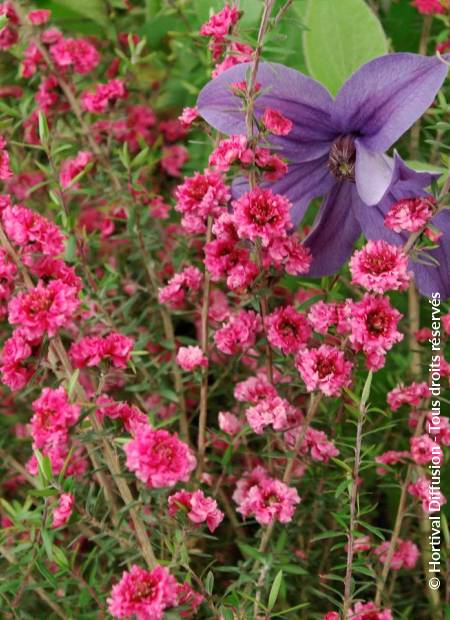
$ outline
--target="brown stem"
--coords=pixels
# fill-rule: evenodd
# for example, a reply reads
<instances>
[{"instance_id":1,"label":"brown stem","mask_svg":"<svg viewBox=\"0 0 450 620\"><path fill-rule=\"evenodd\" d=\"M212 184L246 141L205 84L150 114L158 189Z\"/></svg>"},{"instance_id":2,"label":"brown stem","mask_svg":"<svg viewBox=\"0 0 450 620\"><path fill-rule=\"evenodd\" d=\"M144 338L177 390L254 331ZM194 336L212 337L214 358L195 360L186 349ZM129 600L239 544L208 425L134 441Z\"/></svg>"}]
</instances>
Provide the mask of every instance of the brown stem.
<instances>
[{"instance_id":1,"label":"brown stem","mask_svg":"<svg viewBox=\"0 0 450 620\"><path fill-rule=\"evenodd\" d=\"M198 464L197 477L200 478L204 468L205 455L206 449L206 429L208 401L208 366L202 367L200 393L200 407L198 433ZM211 282L211 277L209 271L205 268L203 290L203 300L201 312L201 347L204 355L208 358L209 354L209 337L208 322ZM213 219L210 215L207 222L206 244L211 243Z\"/></svg>"},{"instance_id":2,"label":"brown stem","mask_svg":"<svg viewBox=\"0 0 450 620\"><path fill-rule=\"evenodd\" d=\"M420 307L418 293L414 281L409 284L408 295L409 323L409 346L411 354L411 371L414 376L419 376L421 369L421 356L419 346L414 333L420 329Z\"/></svg>"}]
</instances>

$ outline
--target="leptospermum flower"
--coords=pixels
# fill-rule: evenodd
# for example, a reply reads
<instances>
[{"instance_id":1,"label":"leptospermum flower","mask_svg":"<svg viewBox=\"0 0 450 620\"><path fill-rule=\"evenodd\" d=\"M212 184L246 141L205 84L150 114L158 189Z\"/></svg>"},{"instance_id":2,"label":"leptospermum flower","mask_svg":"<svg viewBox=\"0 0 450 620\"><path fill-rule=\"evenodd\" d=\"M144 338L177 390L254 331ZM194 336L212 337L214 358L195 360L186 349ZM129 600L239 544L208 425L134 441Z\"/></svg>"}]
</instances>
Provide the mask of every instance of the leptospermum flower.
<instances>
[{"instance_id":1,"label":"leptospermum flower","mask_svg":"<svg viewBox=\"0 0 450 620\"><path fill-rule=\"evenodd\" d=\"M431 105L447 74L448 67L441 59L406 53L396 53L377 58L364 65L347 80L334 99L321 84L297 71L276 63L261 63L256 76L263 89L255 101L255 115L260 121L267 108L274 108L293 122L293 128L287 136L270 136L271 145L290 162L285 177L270 185L273 191L286 197L292 202L291 219L295 226L301 221L310 202L317 197L324 197L312 230L305 241L314 256L309 275L318 276L333 274L347 261L362 231L368 239L382 239L398 245L404 243L404 238L387 229L383 220L393 203L401 199L427 195L425 189L437 175L411 170L398 155L389 158L385 153ZM198 98L198 109L202 117L215 128L227 134L246 134L245 109L231 85L244 79L252 64L244 63L228 70L206 85ZM442 296L450 296L450 245L450 212L442 211L431 222L444 233L440 247L428 253L440 264L413 264L419 290L425 295L438 290ZM233 190L238 195L246 190L247 182L237 182Z\"/></svg>"}]
</instances>

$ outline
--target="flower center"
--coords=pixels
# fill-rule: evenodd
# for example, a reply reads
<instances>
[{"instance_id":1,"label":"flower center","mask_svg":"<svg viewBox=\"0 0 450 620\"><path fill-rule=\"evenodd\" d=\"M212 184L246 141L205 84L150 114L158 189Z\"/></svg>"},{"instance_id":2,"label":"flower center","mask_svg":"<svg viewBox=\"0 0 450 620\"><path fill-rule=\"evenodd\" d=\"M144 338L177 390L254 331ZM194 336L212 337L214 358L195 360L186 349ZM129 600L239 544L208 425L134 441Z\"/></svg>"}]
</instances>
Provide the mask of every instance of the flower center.
<instances>
[{"instance_id":1,"label":"flower center","mask_svg":"<svg viewBox=\"0 0 450 620\"><path fill-rule=\"evenodd\" d=\"M379 310L374 310L368 314L367 321L369 332L373 334L379 335L385 333L387 329L388 324L388 320L385 314Z\"/></svg>"},{"instance_id":2,"label":"flower center","mask_svg":"<svg viewBox=\"0 0 450 620\"><path fill-rule=\"evenodd\" d=\"M355 182L355 173L356 151L353 137L349 135L347 136L341 136L334 141L331 147L329 155L328 166L333 175L339 180L346 179Z\"/></svg>"}]
</instances>

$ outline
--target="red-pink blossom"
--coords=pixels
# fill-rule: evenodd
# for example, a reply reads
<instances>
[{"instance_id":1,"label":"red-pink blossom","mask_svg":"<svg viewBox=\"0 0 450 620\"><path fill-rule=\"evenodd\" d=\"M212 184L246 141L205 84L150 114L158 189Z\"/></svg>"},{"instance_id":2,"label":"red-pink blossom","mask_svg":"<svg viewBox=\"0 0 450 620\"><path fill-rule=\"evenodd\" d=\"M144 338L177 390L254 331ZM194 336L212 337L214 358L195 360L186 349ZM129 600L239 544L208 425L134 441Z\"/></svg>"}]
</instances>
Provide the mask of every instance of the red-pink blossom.
<instances>
[{"instance_id":1,"label":"red-pink blossom","mask_svg":"<svg viewBox=\"0 0 450 620\"><path fill-rule=\"evenodd\" d=\"M423 435L411 438L410 443L411 455L414 461L419 465L425 465L437 459L441 464L443 456L442 450L438 443L432 439L428 434L423 434Z\"/></svg>"},{"instance_id":2,"label":"red-pink blossom","mask_svg":"<svg viewBox=\"0 0 450 620\"><path fill-rule=\"evenodd\" d=\"M136 474L137 478L143 482L150 488L159 488L170 487L179 482L187 482L191 473L196 466L196 459L188 446L178 439L177 435L164 430L154 430L149 426L143 425L136 428L134 438L124 446L127 467Z\"/></svg>"},{"instance_id":3,"label":"red-pink blossom","mask_svg":"<svg viewBox=\"0 0 450 620\"><path fill-rule=\"evenodd\" d=\"M292 129L293 125L292 121L284 116L284 115L277 110L271 108L267 108L264 113L262 119L263 124L270 133L280 136L284 136L290 133Z\"/></svg>"},{"instance_id":4,"label":"red-pink blossom","mask_svg":"<svg viewBox=\"0 0 450 620\"><path fill-rule=\"evenodd\" d=\"M73 364L76 368L90 367L95 366L105 359L109 361L117 368L125 368L130 358L134 343L133 339L117 332L110 332L106 337L92 336L88 336L75 343L72 343L69 353Z\"/></svg>"},{"instance_id":5,"label":"red-pink blossom","mask_svg":"<svg viewBox=\"0 0 450 620\"><path fill-rule=\"evenodd\" d=\"M277 309L266 317L266 322L267 338L272 345L281 349L284 354L296 353L301 348L305 346L311 334L311 329L309 325L305 314L297 311L293 306L289 305Z\"/></svg>"},{"instance_id":6,"label":"red-pink blossom","mask_svg":"<svg viewBox=\"0 0 450 620\"><path fill-rule=\"evenodd\" d=\"M64 70L71 67L75 73L86 74L94 70L100 62L100 56L97 50L90 42L85 39L63 38L62 36L55 44L50 47L50 54L57 67Z\"/></svg>"},{"instance_id":7,"label":"red-pink blossom","mask_svg":"<svg viewBox=\"0 0 450 620\"><path fill-rule=\"evenodd\" d=\"M50 18L51 14L51 10L42 9L37 10L33 10L28 12L27 17L28 20L32 25L37 26L42 25L48 22Z\"/></svg>"},{"instance_id":8,"label":"red-pink blossom","mask_svg":"<svg viewBox=\"0 0 450 620\"><path fill-rule=\"evenodd\" d=\"M382 609L372 602L365 603L361 602L357 602L354 607L349 609L349 618L352 620L393 620L392 612L388 609Z\"/></svg>"},{"instance_id":9,"label":"red-pink blossom","mask_svg":"<svg viewBox=\"0 0 450 620\"><path fill-rule=\"evenodd\" d=\"M184 127L188 127L192 125L192 124L199 116L199 112L197 107L185 107L182 112L178 119Z\"/></svg>"},{"instance_id":10,"label":"red-pink blossom","mask_svg":"<svg viewBox=\"0 0 450 620\"><path fill-rule=\"evenodd\" d=\"M188 159L189 158L187 149L184 146L178 145L165 146L162 151L161 166L165 173L173 177L177 177L181 175L181 169Z\"/></svg>"},{"instance_id":11,"label":"red-pink blossom","mask_svg":"<svg viewBox=\"0 0 450 620\"><path fill-rule=\"evenodd\" d=\"M402 568L406 568L409 569L414 568L420 555L418 547L411 541L407 540L397 539L397 541L390 565L392 570L398 570ZM390 541L385 541L374 549L374 554L378 556L380 562L385 563L390 545Z\"/></svg>"},{"instance_id":12,"label":"red-pink blossom","mask_svg":"<svg viewBox=\"0 0 450 620\"><path fill-rule=\"evenodd\" d=\"M104 84L98 84L94 91L84 91L81 95L81 103L84 110L97 114L104 113L109 103L126 98L128 94L123 80L117 79L113 79Z\"/></svg>"},{"instance_id":13,"label":"red-pink blossom","mask_svg":"<svg viewBox=\"0 0 450 620\"><path fill-rule=\"evenodd\" d=\"M446 0L412 0L412 4L420 13L425 14L440 14L445 13L445 8L450 8L444 4Z\"/></svg>"},{"instance_id":14,"label":"red-pink blossom","mask_svg":"<svg viewBox=\"0 0 450 620\"><path fill-rule=\"evenodd\" d=\"M137 565L133 565L130 570L124 572L120 581L112 587L111 595L107 600L109 613L118 620L130 620L134 617L138 620L162 620L165 609L176 605L178 598L178 585L176 581L170 574L167 569L159 565L149 572Z\"/></svg>"},{"instance_id":15,"label":"red-pink blossom","mask_svg":"<svg viewBox=\"0 0 450 620\"><path fill-rule=\"evenodd\" d=\"M418 407L421 404L422 400L428 398L430 394L429 388L426 382L414 382L407 386L401 385L403 384L398 385L387 394L387 403L393 411L397 411L402 405L406 404L414 407Z\"/></svg>"},{"instance_id":16,"label":"red-pink blossom","mask_svg":"<svg viewBox=\"0 0 450 620\"><path fill-rule=\"evenodd\" d=\"M405 290L408 286L412 274L408 270L408 257L403 251L401 247L390 245L385 240L374 241L370 240L363 249L355 252L351 258L349 265L353 283L361 286L367 290L382 294L390 290Z\"/></svg>"},{"instance_id":17,"label":"red-pink blossom","mask_svg":"<svg viewBox=\"0 0 450 620\"><path fill-rule=\"evenodd\" d=\"M212 15L208 21L201 26L200 33L203 36L213 37L218 39L222 39L228 35L233 27L237 22L240 16L239 11L236 5L232 5L226 4L219 12Z\"/></svg>"},{"instance_id":18,"label":"red-pink blossom","mask_svg":"<svg viewBox=\"0 0 450 620\"><path fill-rule=\"evenodd\" d=\"M375 461L379 464L384 465L393 465L399 463L403 463L411 456L409 451L404 451L388 450L382 454L375 457ZM379 475L384 475L388 472L382 467L378 467L376 471Z\"/></svg>"},{"instance_id":19,"label":"red-pink blossom","mask_svg":"<svg viewBox=\"0 0 450 620\"><path fill-rule=\"evenodd\" d=\"M73 493L63 493L59 498L58 506L53 511L53 515L52 528L58 528L66 524L70 517L72 513L75 500Z\"/></svg>"},{"instance_id":20,"label":"red-pink blossom","mask_svg":"<svg viewBox=\"0 0 450 620\"><path fill-rule=\"evenodd\" d=\"M44 388L39 398L32 403L32 407L34 414L30 421L31 435L33 439L33 445L35 448L42 449L51 444L61 440L66 441L68 437L69 428L77 422L80 412L80 406L70 404L67 393L62 386L56 389L50 388Z\"/></svg>"},{"instance_id":21,"label":"red-pink blossom","mask_svg":"<svg viewBox=\"0 0 450 620\"><path fill-rule=\"evenodd\" d=\"M239 199L232 202L237 233L240 238L253 240L261 240L263 246L267 247L274 238L286 237L287 231L291 226L289 214L291 204L286 198L278 194L274 194L270 189L264 189L257 187L242 195Z\"/></svg>"},{"instance_id":22,"label":"red-pink blossom","mask_svg":"<svg viewBox=\"0 0 450 620\"><path fill-rule=\"evenodd\" d=\"M216 148L211 154L209 158L209 166L213 167L219 172L227 172L233 164L238 163L245 165L253 164L254 156L253 150L249 146L246 136L242 135L233 135L228 138L221 140Z\"/></svg>"},{"instance_id":23,"label":"red-pink blossom","mask_svg":"<svg viewBox=\"0 0 450 620\"><path fill-rule=\"evenodd\" d=\"M217 503L214 499L206 497L200 489L192 493L182 490L171 495L168 499L169 515L174 516L183 506L186 508L188 518L195 524L206 523L210 531L214 532L224 518L224 513L219 510Z\"/></svg>"},{"instance_id":24,"label":"red-pink blossom","mask_svg":"<svg viewBox=\"0 0 450 620\"><path fill-rule=\"evenodd\" d=\"M201 233L206 231L205 220L209 215L219 215L221 210L227 203L230 198L230 193L223 180L220 174L207 169L203 174L196 172L193 177L186 178L184 182L176 188L175 194L177 201L175 209L184 215L180 224L190 233Z\"/></svg>"},{"instance_id":25,"label":"red-pink blossom","mask_svg":"<svg viewBox=\"0 0 450 620\"><path fill-rule=\"evenodd\" d=\"M25 335L30 338L36 338L44 335L53 336L63 327L67 326L71 322L74 313L79 306L78 291L59 280L52 280L46 286L41 280L36 287L25 292L20 293L10 301L8 319L10 323L20 325Z\"/></svg>"},{"instance_id":26,"label":"red-pink blossom","mask_svg":"<svg viewBox=\"0 0 450 620\"><path fill-rule=\"evenodd\" d=\"M433 485L432 480L424 476L420 476L415 482L409 484L408 489L409 494L421 501L423 511L427 514L431 514L434 512L438 512L443 505L447 503L445 496L441 493L439 488Z\"/></svg>"},{"instance_id":27,"label":"red-pink blossom","mask_svg":"<svg viewBox=\"0 0 450 620\"><path fill-rule=\"evenodd\" d=\"M296 366L309 392L319 390L328 396L334 396L340 393L342 388L350 386L351 379L352 363L346 360L343 352L336 348L328 345L322 345L315 349L305 349L300 351L296 358Z\"/></svg>"},{"instance_id":28,"label":"red-pink blossom","mask_svg":"<svg viewBox=\"0 0 450 620\"><path fill-rule=\"evenodd\" d=\"M48 256L55 256L64 252L64 244L65 238L58 226L38 213L20 204L13 206L8 206L2 211L1 216L4 229L7 235L12 242L26 251L35 252L39 252Z\"/></svg>"},{"instance_id":29,"label":"red-pink blossom","mask_svg":"<svg viewBox=\"0 0 450 620\"><path fill-rule=\"evenodd\" d=\"M73 180L84 171L87 166L93 161L93 154L89 151L80 151L76 157L65 161L62 164L60 174L60 182L62 187L65 188L71 187L76 188L79 184L72 184Z\"/></svg>"},{"instance_id":30,"label":"red-pink blossom","mask_svg":"<svg viewBox=\"0 0 450 620\"><path fill-rule=\"evenodd\" d=\"M96 415L102 422L106 416L111 419L120 419L127 431L132 432L136 429L137 425L147 423L147 416L137 407L124 402L118 402L105 395L103 395L98 398L97 403Z\"/></svg>"},{"instance_id":31,"label":"red-pink blossom","mask_svg":"<svg viewBox=\"0 0 450 620\"><path fill-rule=\"evenodd\" d=\"M203 279L202 274L198 268L192 266L188 266L181 272L173 276L169 281L166 286L160 288L158 292L158 299L161 304L165 304L175 309L182 308L187 294L198 291L200 289Z\"/></svg>"},{"instance_id":32,"label":"red-pink blossom","mask_svg":"<svg viewBox=\"0 0 450 620\"><path fill-rule=\"evenodd\" d=\"M230 412L227 411L223 412L224 411L218 413L218 420L219 428L224 432L231 436L235 436L241 431L242 427L242 423L237 416Z\"/></svg>"},{"instance_id":33,"label":"red-pink blossom","mask_svg":"<svg viewBox=\"0 0 450 620\"><path fill-rule=\"evenodd\" d=\"M258 314L251 310L241 310L238 314L232 315L226 323L214 333L214 340L217 347L221 352L229 355L233 355L244 352L250 348L255 344L257 336L261 329L261 320Z\"/></svg>"},{"instance_id":34,"label":"red-pink blossom","mask_svg":"<svg viewBox=\"0 0 450 620\"><path fill-rule=\"evenodd\" d=\"M262 434L264 430L267 426L271 426L274 430L279 431L284 430L287 425L289 416L295 414L295 408L290 405L288 401L275 395L274 397L263 400L246 409L245 413L249 425L256 434Z\"/></svg>"}]
</instances>

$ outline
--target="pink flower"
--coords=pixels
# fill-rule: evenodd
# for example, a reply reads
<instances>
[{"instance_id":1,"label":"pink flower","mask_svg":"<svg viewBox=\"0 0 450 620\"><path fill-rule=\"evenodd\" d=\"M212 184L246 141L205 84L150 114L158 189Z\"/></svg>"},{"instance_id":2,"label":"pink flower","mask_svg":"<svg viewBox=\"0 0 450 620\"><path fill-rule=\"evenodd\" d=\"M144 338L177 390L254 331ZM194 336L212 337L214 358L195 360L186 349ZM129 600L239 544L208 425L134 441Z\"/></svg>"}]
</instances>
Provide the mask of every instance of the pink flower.
<instances>
[{"instance_id":1,"label":"pink flower","mask_svg":"<svg viewBox=\"0 0 450 620\"><path fill-rule=\"evenodd\" d=\"M46 286L41 280L36 287L25 292L20 293L10 301L8 308L9 312L8 319L10 323L20 325L25 336L32 339L38 338L44 335L53 336L63 327L67 326L71 321L80 303L76 289L63 283L59 280L52 280Z\"/></svg>"},{"instance_id":2,"label":"pink flower","mask_svg":"<svg viewBox=\"0 0 450 620\"><path fill-rule=\"evenodd\" d=\"M425 14L440 14L444 13L447 6L445 3L446 0L413 0L412 4L420 13Z\"/></svg>"},{"instance_id":3,"label":"pink flower","mask_svg":"<svg viewBox=\"0 0 450 620\"><path fill-rule=\"evenodd\" d=\"M73 493L62 493L59 499L58 507L54 509L53 513L53 517L52 528L58 528L66 524L70 517L72 513L75 500Z\"/></svg>"},{"instance_id":4,"label":"pink flower","mask_svg":"<svg viewBox=\"0 0 450 620\"><path fill-rule=\"evenodd\" d=\"M27 18L32 25L37 26L45 24L49 21L51 14L51 10L41 9L39 10L35 10L31 11L27 14Z\"/></svg>"},{"instance_id":5,"label":"pink flower","mask_svg":"<svg viewBox=\"0 0 450 620\"><path fill-rule=\"evenodd\" d=\"M234 391L234 397L241 402L247 402L255 404L265 399L269 399L278 396L276 389L273 386L264 376L258 376L256 377L251 377L246 380L236 384Z\"/></svg>"},{"instance_id":6,"label":"pink flower","mask_svg":"<svg viewBox=\"0 0 450 620\"><path fill-rule=\"evenodd\" d=\"M247 45L234 40L228 47L229 54L221 63L217 64L212 73L212 77L215 78L232 67L242 63L251 61L253 56L253 49Z\"/></svg>"},{"instance_id":7,"label":"pink flower","mask_svg":"<svg viewBox=\"0 0 450 620\"><path fill-rule=\"evenodd\" d=\"M383 610L376 606L375 603L371 602L367 603L359 602L354 605L354 607L349 610L349 618L352 620L393 620L393 618L390 609Z\"/></svg>"},{"instance_id":8,"label":"pink flower","mask_svg":"<svg viewBox=\"0 0 450 620\"><path fill-rule=\"evenodd\" d=\"M236 5L229 6L227 3L222 10L210 17L209 21L203 24L200 29L200 34L203 36L207 36L222 39L228 35L233 27L238 21L240 16L239 11Z\"/></svg>"},{"instance_id":9,"label":"pink flower","mask_svg":"<svg viewBox=\"0 0 450 620\"><path fill-rule=\"evenodd\" d=\"M389 450L380 455L376 456L375 459L376 462L383 465L393 465L399 463L404 463L406 459L410 458L411 454L407 451L401 451ZM384 468L380 467L376 470L379 475L384 475L388 472Z\"/></svg>"},{"instance_id":10,"label":"pink flower","mask_svg":"<svg viewBox=\"0 0 450 620\"><path fill-rule=\"evenodd\" d=\"M136 618L138 620L162 620L165 609L177 604L178 596L178 585L176 581L163 566L157 565L152 571L148 571L134 564L130 570L124 572L120 581L112 587L111 595L107 600L109 611L113 617L120 620Z\"/></svg>"},{"instance_id":11,"label":"pink flower","mask_svg":"<svg viewBox=\"0 0 450 620\"><path fill-rule=\"evenodd\" d=\"M33 373L33 368L23 363L32 355L33 351L31 344L21 331L16 329L10 338L5 341L1 354L1 363L0 370L2 374L2 382L14 391L21 389L25 386Z\"/></svg>"},{"instance_id":12,"label":"pink flower","mask_svg":"<svg viewBox=\"0 0 450 620\"><path fill-rule=\"evenodd\" d=\"M402 316L400 312L391 307L388 297L375 297L367 293L360 302L347 302L345 311L349 327L351 331L349 339L355 351L363 351L366 356L366 366L373 370L377 370L383 366L386 352L403 339L403 335L397 330L397 324Z\"/></svg>"},{"instance_id":13,"label":"pink flower","mask_svg":"<svg viewBox=\"0 0 450 620\"><path fill-rule=\"evenodd\" d=\"M442 506L447 503L445 496L441 493L439 489L433 485L432 480L427 478L426 476L420 476L415 483L409 484L408 491L412 496L418 498L421 502L424 513L429 514L439 511Z\"/></svg>"},{"instance_id":14,"label":"pink flower","mask_svg":"<svg viewBox=\"0 0 450 620\"><path fill-rule=\"evenodd\" d=\"M200 490L190 493L186 491L182 490L168 497L169 513L170 516L174 516L180 509L183 505L187 510L187 517L195 524L206 523L210 531L214 532L224 518L224 513L218 509L217 503L214 499L205 497L204 493Z\"/></svg>"},{"instance_id":15,"label":"pink flower","mask_svg":"<svg viewBox=\"0 0 450 620\"><path fill-rule=\"evenodd\" d=\"M66 38L61 37L50 49L50 53L57 67L61 69L72 67L75 73L86 74L94 70L99 63L100 59L99 53L94 46L85 39L81 38L80 39Z\"/></svg>"},{"instance_id":16,"label":"pink flower","mask_svg":"<svg viewBox=\"0 0 450 620\"><path fill-rule=\"evenodd\" d=\"M241 513L244 517L253 516L260 525L267 525L276 521L283 523L287 523L291 521L295 511L296 505L301 501L296 489L287 485L276 479L263 475L256 483L251 485L247 490L245 497L241 497L239 493L233 494L233 498L238 504L237 511Z\"/></svg>"},{"instance_id":17,"label":"pink flower","mask_svg":"<svg viewBox=\"0 0 450 620\"><path fill-rule=\"evenodd\" d=\"M147 416L137 407L124 402L117 402L105 395L103 395L98 398L97 403L96 415L102 422L105 417L113 419L120 419L124 425L125 429L130 432L133 432L139 424L147 424Z\"/></svg>"},{"instance_id":18,"label":"pink flower","mask_svg":"<svg viewBox=\"0 0 450 620\"><path fill-rule=\"evenodd\" d=\"M262 118L262 122L268 131L273 134L280 136L284 136L290 133L292 129L293 125L292 121L276 110L271 108L267 108L264 113Z\"/></svg>"},{"instance_id":19,"label":"pink flower","mask_svg":"<svg viewBox=\"0 0 450 620\"><path fill-rule=\"evenodd\" d=\"M126 98L128 94L123 81L119 79L113 79L104 84L98 84L93 92L86 91L81 94L81 103L84 110L98 114L105 112L109 103Z\"/></svg>"},{"instance_id":20,"label":"pink flower","mask_svg":"<svg viewBox=\"0 0 450 620\"><path fill-rule=\"evenodd\" d=\"M288 421L288 416L293 414L295 410L285 399L276 396L265 400L261 401L246 410L245 414L248 422L253 431L257 434L262 434L266 426L272 426L274 430L280 431L286 428Z\"/></svg>"},{"instance_id":21,"label":"pink flower","mask_svg":"<svg viewBox=\"0 0 450 620\"><path fill-rule=\"evenodd\" d=\"M430 392L427 383L424 382L420 383L414 382L407 386L399 385L389 392L387 396L387 402L393 411L397 411L402 405L407 404L414 407L418 407L421 404L422 400L430 396Z\"/></svg>"},{"instance_id":22,"label":"pink flower","mask_svg":"<svg viewBox=\"0 0 450 620\"><path fill-rule=\"evenodd\" d=\"M434 200L430 198L406 198L394 203L385 217L384 223L386 227L391 229L398 233L403 231L414 232L420 231L432 216L435 205Z\"/></svg>"},{"instance_id":23,"label":"pink flower","mask_svg":"<svg viewBox=\"0 0 450 620\"><path fill-rule=\"evenodd\" d=\"M178 584L178 589L177 593L178 599L178 606L185 608L179 612L179 613L182 618L189 618L194 616L204 599L202 595L192 589L192 588L188 582L184 582L183 584Z\"/></svg>"},{"instance_id":24,"label":"pink flower","mask_svg":"<svg viewBox=\"0 0 450 620\"><path fill-rule=\"evenodd\" d=\"M206 170L204 174L196 172L193 177L185 179L184 183L177 187L175 193L177 199L177 203L175 209L183 214L182 225L190 232L204 232L206 229L204 221L209 215L219 215L220 211L227 203L230 198L230 192L224 183L220 174L212 171Z\"/></svg>"},{"instance_id":25,"label":"pink flower","mask_svg":"<svg viewBox=\"0 0 450 620\"><path fill-rule=\"evenodd\" d=\"M173 486L178 482L186 482L196 465L196 460L189 447L178 439L177 435L172 435L166 430L155 430L148 426L139 426L135 431L135 437L123 447L127 455L126 464L129 470L135 472L136 476L150 488L160 488Z\"/></svg>"},{"instance_id":26,"label":"pink flower","mask_svg":"<svg viewBox=\"0 0 450 620\"><path fill-rule=\"evenodd\" d=\"M263 179L269 182L273 182L283 177L288 172L288 166L285 160L279 156L270 152L270 150L265 148L257 148L255 152L255 163L257 167L263 171Z\"/></svg>"},{"instance_id":27,"label":"pink flower","mask_svg":"<svg viewBox=\"0 0 450 620\"><path fill-rule=\"evenodd\" d=\"M105 337L93 336L84 337L76 343L72 343L69 353L73 364L77 368L90 367L95 366L105 359L110 360L113 365L117 368L125 368L130 358L134 344L134 340L117 332L112 332Z\"/></svg>"},{"instance_id":28,"label":"pink flower","mask_svg":"<svg viewBox=\"0 0 450 620\"><path fill-rule=\"evenodd\" d=\"M166 174L173 177L177 177L181 175L181 169L188 159L188 151L184 146L178 145L163 147L161 162L161 166Z\"/></svg>"},{"instance_id":29,"label":"pink flower","mask_svg":"<svg viewBox=\"0 0 450 620\"><path fill-rule=\"evenodd\" d=\"M270 190L257 187L252 190L242 195L239 199L232 202L237 233L240 238L254 240L260 239L264 247L267 247L274 238L286 237L287 231L291 225L289 214L291 206L290 202L282 196L274 193Z\"/></svg>"},{"instance_id":30,"label":"pink flower","mask_svg":"<svg viewBox=\"0 0 450 620\"><path fill-rule=\"evenodd\" d=\"M252 347L255 343L257 335L261 329L261 321L259 316L253 311L248 311L242 310L237 314L232 316L214 335L214 340L218 349L223 353L230 355L234 355L247 350Z\"/></svg>"},{"instance_id":31,"label":"pink flower","mask_svg":"<svg viewBox=\"0 0 450 620\"><path fill-rule=\"evenodd\" d=\"M419 465L424 465L433 461L434 464L436 458L441 463L443 456L442 450L437 442L432 440L428 433L420 436L411 438L410 441L411 455L414 461Z\"/></svg>"},{"instance_id":32,"label":"pink flower","mask_svg":"<svg viewBox=\"0 0 450 620\"><path fill-rule=\"evenodd\" d=\"M65 238L60 231L59 227L36 212L29 209L21 205L16 205L12 207L8 205L1 213L2 222L6 233L11 241L15 244L31 252L40 252L45 255L50 256L55 256L64 251L64 244Z\"/></svg>"},{"instance_id":33,"label":"pink flower","mask_svg":"<svg viewBox=\"0 0 450 620\"><path fill-rule=\"evenodd\" d=\"M166 304L175 309L182 308L187 292L195 292L199 290L202 284L203 276L199 269L190 265L181 272L176 274L171 278L166 286L159 289L158 294L158 299L161 304Z\"/></svg>"},{"instance_id":34,"label":"pink flower","mask_svg":"<svg viewBox=\"0 0 450 620\"><path fill-rule=\"evenodd\" d=\"M311 329L307 321L305 314L299 312L292 306L289 305L284 307L279 308L267 316L266 320L267 338L272 345L281 349L284 354L296 353L299 349L305 346L311 334Z\"/></svg>"},{"instance_id":35,"label":"pink flower","mask_svg":"<svg viewBox=\"0 0 450 620\"><path fill-rule=\"evenodd\" d=\"M338 304L330 302L319 301L310 306L308 313L308 320L316 332L322 334L326 334L329 329L334 325L336 325L339 321Z\"/></svg>"},{"instance_id":36,"label":"pink flower","mask_svg":"<svg viewBox=\"0 0 450 620\"><path fill-rule=\"evenodd\" d=\"M269 260L269 265L272 264L278 269L283 268L289 275L300 275L308 272L312 261L312 257L309 249L304 246L296 235L291 235L286 238L274 238L265 250L265 254Z\"/></svg>"},{"instance_id":37,"label":"pink flower","mask_svg":"<svg viewBox=\"0 0 450 620\"><path fill-rule=\"evenodd\" d=\"M233 413L229 412L219 412L218 417L219 428L225 433L231 436L234 436L238 434L242 428L242 424L240 420Z\"/></svg>"},{"instance_id":38,"label":"pink flower","mask_svg":"<svg viewBox=\"0 0 450 620\"><path fill-rule=\"evenodd\" d=\"M396 570L403 568L411 569L416 565L419 555L419 551L417 547L413 542L406 540L398 539L391 563L391 569ZM390 545L390 541L385 541L376 548L375 547L374 552L378 557L381 563L385 563Z\"/></svg>"},{"instance_id":39,"label":"pink flower","mask_svg":"<svg viewBox=\"0 0 450 620\"><path fill-rule=\"evenodd\" d=\"M182 112L178 119L184 127L189 127L199 116L199 112L197 107L185 107Z\"/></svg>"},{"instance_id":40,"label":"pink flower","mask_svg":"<svg viewBox=\"0 0 450 620\"><path fill-rule=\"evenodd\" d=\"M352 276L352 283L362 286L367 290L379 293L384 293L389 290L405 290L408 286L411 276L411 272L408 272L408 258L401 248L389 244L382 240L377 241L368 241L365 247L361 250L354 253L350 260L350 269Z\"/></svg>"},{"instance_id":41,"label":"pink flower","mask_svg":"<svg viewBox=\"0 0 450 620\"><path fill-rule=\"evenodd\" d=\"M343 387L349 387L351 380L352 363L346 360L343 352L338 349L328 345L322 345L316 349L304 349L299 352L296 359L296 366L309 392L319 390L328 396L334 396L340 393Z\"/></svg>"},{"instance_id":42,"label":"pink flower","mask_svg":"<svg viewBox=\"0 0 450 620\"><path fill-rule=\"evenodd\" d=\"M60 174L60 182L62 187L65 188L71 187L76 188L78 184L73 185L72 182L78 175L80 175L91 162L94 156L90 151L80 151L76 157L65 161L62 164Z\"/></svg>"},{"instance_id":43,"label":"pink flower","mask_svg":"<svg viewBox=\"0 0 450 620\"><path fill-rule=\"evenodd\" d=\"M200 347L190 345L192 346L181 347L179 348L176 359L177 362L180 367L187 371L191 371L199 367L208 367L208 359L205 355Z\"/></svg>"},{"instance_id":44,"label":"pink flower","mask_svg":"<svg viewBox=\"0 0 450 620\"><path fill-rule=\"evenodd\" d=\"M205 245L204 249L205 255L204 265L211 275L211 279L216 282L222 278L226 278L226 283L230 290L237 291L242 291L249 287L255 279L259 272L257 265L250 260L250 254L248 249L236 247L236 241L229 239L217 239Z\"/></svg>"},{"instance_id":45,"label":"pink flower","mask_svg":"<svg viewBox=\"0 0 450 620\"><path fill-rule=\"evenodd\" d=\"M56 389L46 388L42 390L41 396L32 403L32 407L34 414L30 422L32 440L35 448L42 449L56 440L61 441L67 441L69 429L77 422L80 412L80 407L69 403L68 396L64 388L60 387Z\"/></svg>"},{"instance_id":46,"label":"pink flower","mask_svg":"<svg viewBox=\"0 0 450 620\"><path fill-rule=\"evenodd\" d=\"M227 172L233 164L238 163L245 165L253 164L254 158L254 154L251 148L249 148L246 136L242 135L233 135L228 138L220 141L217 147L209 157L209 166L213 167L219 172Z\"/></svg>"},{"instance_id":47,"label":"pink flower","mask_svg":"<svg viewBox=\"0 0 450 620\"><path fill-rule=\"evenodd\" d=\"M338 612L336 612L330 611L332 612L328 612L323 616L323 620L340 620L340 616Z\"/></svg>"}]
</instances>

